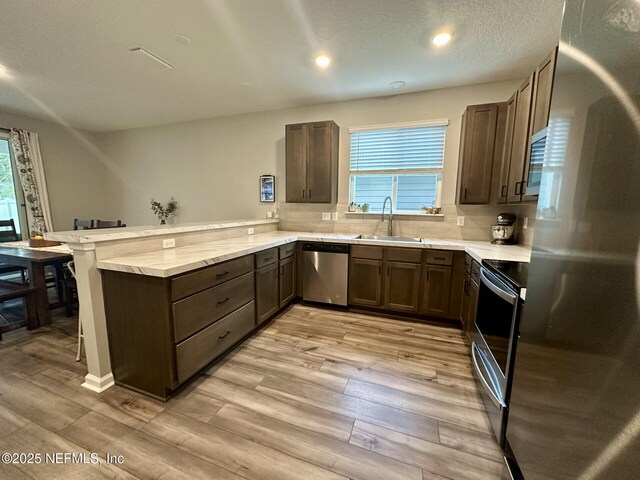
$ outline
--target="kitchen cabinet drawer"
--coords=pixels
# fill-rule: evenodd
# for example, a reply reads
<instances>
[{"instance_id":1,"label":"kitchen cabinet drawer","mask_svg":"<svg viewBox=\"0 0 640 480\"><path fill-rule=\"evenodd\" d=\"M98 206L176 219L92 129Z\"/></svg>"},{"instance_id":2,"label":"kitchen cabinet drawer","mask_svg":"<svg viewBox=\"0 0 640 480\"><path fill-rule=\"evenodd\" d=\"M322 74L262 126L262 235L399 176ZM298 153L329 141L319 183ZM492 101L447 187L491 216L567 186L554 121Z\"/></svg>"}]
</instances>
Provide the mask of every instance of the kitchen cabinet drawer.
<instances>
[{"instance_id":1,"label":"kitchen cabinet drawer","mask_svg":"<svg viewBox=\"0 0 640 480\"><path fill-rule=\"evenodd\" d=\"M290 257L294 255L295 253L296 248L296 244L297 243L293 242L286 245L279 247L279 256L280 260L282 260Z\"/></svg>"},{"instance_id":2,"label":"kitchen cabinet drawer","mask_svg":"<svg viewBox=\"0 0 640 480\"><path fill-rule=\"evenodd\" d=\"M422 250L417 248L385 248L385 260L389 261L398 262L419 263L421 262Z\"/></svg>"},{"instance_id":3,"label":"kitchen cabinet drawer","mask_svg":"<svg viewBox=\"0 0 640 480\"><path fill-rule=\"evenodd\" d=\"M273 248L259 252L255 254L255 268L261 268L273 264L277 263L279 253L277 247Z\"/></svg>"},{"instance_id":4,"label":"kitchen cabinet drawer","mask_svg":"<svg viewBox=\"0 0 640 480\"><path fill-rule=\"evenodd\" d=\"M173 308L174 338L176 343L182 340L254 299L254 274L252 272L174 303Z\"/></svg>"},{"instance_id":5,"label":"kitchen cabinet drawer","mask_svg":"<svg viewBox=\"0 0 640 480\"><path fill-rule=\"evenodd\" d=\"M175 346L178 382L182 383L232 346L239 340L253 330L255 324L254 319L255 314L254 310L255 304L253 301L238 309L196 334Z\"/></svg>"},{"instance_id":6,"label":"kitchen cabinet drawer","mask_svg":"<svg viewBox=\"0 0 640 480\"><path fill-rule=\"evenodd\" d=\"M253 264L254 260L253 255L248 255L223 263L214 265L201 270L174 278L171 282L172 300L175 301L232 279L243 275L253 270Z\"/></svg>"},{"instance_id":7,"label":"kitchen cabinet drawer","mask_svg":"<svg viewBox=\"0 0 640 480\"><path fill-rule=\"evenodd\" d=\"M383 251L382 247L365 246L357 245L352 245L350 248L350 256L354 258L368 259L377 260L382 260L383 256Z\"/></svg>"},{"instance_id":8,"label":"kitchen cabinet drawer","mask_svg":"<svg viewBox=\"0 0 640 480\"><path fill-rule=\"evenodd\" d=\"M425 263L431 265L438 265L451 266L453 262L453 252L449 251L433 250L427 250L425 253Z\"/></svg>"}]
</instances>

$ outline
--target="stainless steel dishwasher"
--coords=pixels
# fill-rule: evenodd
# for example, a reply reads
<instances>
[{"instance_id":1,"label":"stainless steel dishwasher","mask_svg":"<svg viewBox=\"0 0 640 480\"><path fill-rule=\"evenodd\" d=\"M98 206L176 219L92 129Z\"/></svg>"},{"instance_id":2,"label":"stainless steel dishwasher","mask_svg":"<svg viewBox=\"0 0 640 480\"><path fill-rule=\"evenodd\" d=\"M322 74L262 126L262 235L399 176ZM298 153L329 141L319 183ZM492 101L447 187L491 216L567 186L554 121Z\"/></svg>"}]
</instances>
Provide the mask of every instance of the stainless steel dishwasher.
<instances>
[{"instance_id":1,"label":"stainless steel dishwasher","mask_svg":"<svg viewBox=\"0 0 640 480\"><path fill-rule=\"evenodd\" d=\"M349 244L339 244L304 242L302 246L303 254L303 300L313 302L324 303L342 306L347 306L349 251Z\"/></svg>"}]
</instances>

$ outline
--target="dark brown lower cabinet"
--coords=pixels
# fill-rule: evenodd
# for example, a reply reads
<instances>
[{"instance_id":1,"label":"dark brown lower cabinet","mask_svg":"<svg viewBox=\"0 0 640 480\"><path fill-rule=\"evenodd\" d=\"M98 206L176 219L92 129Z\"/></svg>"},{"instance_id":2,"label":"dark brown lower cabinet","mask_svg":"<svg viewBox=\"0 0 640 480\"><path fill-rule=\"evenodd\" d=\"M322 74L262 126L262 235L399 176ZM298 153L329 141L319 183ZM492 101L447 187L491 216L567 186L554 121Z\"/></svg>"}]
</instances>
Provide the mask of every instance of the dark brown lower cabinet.
<instances>
[{"instance_id":1,"label":"dark brown lower cabinet","mask_svg":"<svg viewBox=\"0 0 640 480\"><path fill-rule=\"evenodd\" d=\"M284 307L294 299L296 295L296 256L291 256L283 260L280 260L279 269L280 267L279 278L279 304L280 308Z\"/></svg>"},{"instance_id":2,"label":"dark brown lower cabinet","mask_svg":"<svg viewBox=\"0 0 640 480\"><path fill-rule=\"evenodd\" d=\"M420 297L420 312L428 315L446 317L449 313L449 306L452 272L452 268L448 266L428 265L423 266Z\"/></svg>"},{"instance_id":3,"label":"dark brown lower cabinet","mask_svg":"<svg viewBox=\"0 0 640 480\"><path fill-rule=\"evenodd\" d=\"M378 307L381 305L382 291L382 260L355 258L351 258L349 266L349 304L372 307Z\"/></svg>"},{"instance_id":4,"label":"dark brown lower cabinet","mask_svg":"<svg viewBox=\"0 0 640 480\"><path fill-rule=\"evenodd\" d=\"M387 260L384 264L385 275L384 282L384 300L383 305L385 309L407 312L417 312L419 303L420 277L421 265L417 263L391 262Z\"/></svg>"},{"instance_id":5,"label":"dark brown lower cabinet","mask_svg":"<svg viewBox=\"0 0 640 480\"><path fill-rule=\"evenodd\" d=\"M463 294L461 314L461 319L463 323L463 328L470 340L475 327L475 321L477 310L479 287L480 264L467 256L465 266L467 270L463 290Z\"/></svg>"},{"instance_id":6,"label":"dark brown lower cabinet","mask_svg":"<svg viewBox=\"0 0 640 480\"><path fill-rule=\"evenodd\" d=\"M279 266L277 262L266 267L256 270L255 275L256 323L260 324L268 319L279 310L280 303L279 288Z\"/></svg>"},{"instance_id":7,"label":"dark brown lower cabinet","mask_svg":"<svg viewBox=\"0 0 640 480\"><path fill-rule=\"evenodd\" d=\"M164 400L170 397L179 387L253 331L256 327L255 317L253 255L167 278L112 271L101 271L111 366L116 383Z\"/></svg>"},{"instance_id":8,"label":"dark brown lower cabinet","mask_svg":"<svg viewBox=\"0 0 640 480\"><path fill-rule=\"evenodd\" d=\"M477 310L479 286L473 278L470 280L469 293L469 301L468 320L466 326L466 331L468 336L471 337L472 334L475 327L475 322Z\"/></svg>"}]
</instances>

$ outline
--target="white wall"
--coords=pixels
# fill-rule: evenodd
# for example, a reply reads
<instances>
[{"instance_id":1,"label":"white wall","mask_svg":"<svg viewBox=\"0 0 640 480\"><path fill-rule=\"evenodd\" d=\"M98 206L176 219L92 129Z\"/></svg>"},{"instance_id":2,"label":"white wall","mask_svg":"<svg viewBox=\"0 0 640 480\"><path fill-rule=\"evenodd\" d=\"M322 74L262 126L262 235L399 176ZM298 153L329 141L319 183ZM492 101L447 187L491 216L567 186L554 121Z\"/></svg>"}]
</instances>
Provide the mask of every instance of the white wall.
<instances>
[{"instance_id":1,"label":"white wall","mask_svg":"<svg viewBox=\"0 0 640 480\"><path fill-rule=\"evenodd\" d=\"M62 126L54 123L0 111L0 128L20 128L38 133L48 189L54 230L68 230L72 228L73 218L108 218L112 210L106 205L108 201L105 168L99 157L95 145L96 139L95 134Z\"/></svg>"},{"instance_id":2,"label":"white wall","mask_svg":"<svg viewBox=\"0 0 640 480\"><path fill-rule=\"evenodd\" d=\"M172 194L180 203L180 222L220 219L264 217L271 206L261 205L258 200L258 177L262 174L275 174L277 178L277 200L284 199L284 125L291 123L333 119L340 127L340 154L339 203L346 204L348 197L349 146L348 129L353 126L442 118L451 119L446 135L442 204L454 204L461 117L466 105L507 100L519 84L519 80L385 97L202 120L184 123L101 134L97 135L109 172L108 191L110 216L121 218L131 225L155 222L148 206L151 196L165 203Z\"/></svg>"}]
</instances>

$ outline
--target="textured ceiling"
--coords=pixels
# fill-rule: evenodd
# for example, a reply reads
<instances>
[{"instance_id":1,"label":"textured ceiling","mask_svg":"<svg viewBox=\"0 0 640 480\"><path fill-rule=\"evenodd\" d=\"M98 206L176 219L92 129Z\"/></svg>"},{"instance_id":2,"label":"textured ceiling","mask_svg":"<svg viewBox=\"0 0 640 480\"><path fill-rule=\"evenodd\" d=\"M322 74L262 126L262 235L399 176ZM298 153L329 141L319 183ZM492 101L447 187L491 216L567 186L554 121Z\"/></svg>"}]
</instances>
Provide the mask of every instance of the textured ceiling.
<instances>
[{"instance_id":1,"label":"textured ceiling","mask_svg":"<svg viewBox=\"0 0 640 480\"><path fill-rule=\"evenodd\" d=\"M524 77L558 41L563 0L298 0L22 0L3 3L0 15L0 64L7 66L7 78L0 79L0 109L62 121L81 128L99 131L124 129L279 108L395 94L387 84L398 79L407 83L403 93ZM139 45L151 51L176 67L168 70L141 59L128 50ZM437 50L429 39L444 27L456 32L451 44ZM312 62L317 51L329 51L334 61L326 71L318 70ZM175 34L190 36L190 46L176 41Z\"/></svg>"}]
</instances>

